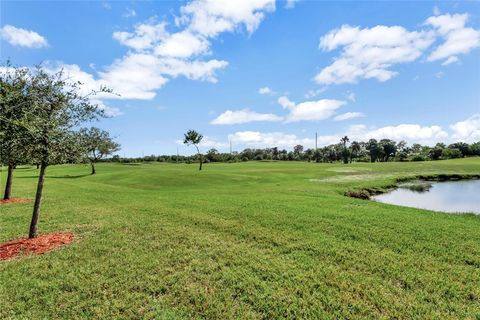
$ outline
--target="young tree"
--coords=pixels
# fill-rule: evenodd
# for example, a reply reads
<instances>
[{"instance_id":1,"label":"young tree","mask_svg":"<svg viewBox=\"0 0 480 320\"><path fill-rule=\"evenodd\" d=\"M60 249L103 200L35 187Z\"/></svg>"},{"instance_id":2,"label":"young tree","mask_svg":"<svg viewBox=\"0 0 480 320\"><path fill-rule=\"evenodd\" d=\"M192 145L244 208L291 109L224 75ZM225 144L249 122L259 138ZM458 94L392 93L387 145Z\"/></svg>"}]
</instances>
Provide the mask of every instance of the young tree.
<instances>
[{"instance_id":1,"label":"young tree","mask_svg":"<svg viewBox=\"0 0 480 320\"><path fill-rule=\"evenodd\" d=\"M84 154L90 163L91 167L91 175L96 174L96 170L95 165L97 161L107 156L112 154L120 149L120 145L114 141L108 132L95 127L88 128L82 128L79 132L80 147L81 147Z\"/></svg>"},{"instance_id":2,"label":"young tree","mask_svg":"<svg viewBox=\"0 0 480 320\"><path fill-rule=\"evenodd\" d=\"M186 134L184 134L184 144L190 145L194 145L197 150L197 155L198 153L200 163L199 167L199 171L203 170L202 169L202 166L203 158L198 146L202 139L203 139L203 135L199 133L194 130L188 130Z\"/></svg>"},{"instance_id":3,"label":"young tree","mask_svg":"<svg viewBox=\"0 0 480 320\"><path fill-rule=\"evenodd\" d=\"M28 158L28 130L21 123L29 110L29 74L26 68L13 67L8 63L1 71L0 76L0 161L7 166L7 177L3 199L6 200L11 198L12 187L14 170L18 164L27 162Z\"/></svg>"},{"instance_id":4,"label":"young tree","mask_svg":"<svg viewBox=\"0 0 480 320\"><path fill-rule=\"evenodd\" d=\"M45 71L38 66L31 79L32 99L31 107L32 111L28 119L28 124L32 129L30 133L32 149L32 155L40 164L40 169L31 223L29 233L29 238L35 238L37 234L37 229L45 177L47 167L52 164L61 163L78 155L81 150L77 139L72 130L84 122L96 119L104 114L96 105L91 103L90 97L100 92L111 92L103 87L98 91L94 91L82 96L81 82L69 82L62 71L52 74Z\"/></svg>"}]
</instances>

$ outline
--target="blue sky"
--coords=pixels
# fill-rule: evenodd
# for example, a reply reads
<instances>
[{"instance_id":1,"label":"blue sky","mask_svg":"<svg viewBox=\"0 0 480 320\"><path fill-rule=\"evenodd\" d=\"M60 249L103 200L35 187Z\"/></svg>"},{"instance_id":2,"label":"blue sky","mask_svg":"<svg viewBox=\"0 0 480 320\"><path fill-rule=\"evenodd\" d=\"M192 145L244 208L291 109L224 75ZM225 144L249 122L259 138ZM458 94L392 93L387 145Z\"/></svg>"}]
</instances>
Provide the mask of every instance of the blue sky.
<instances>
[{"instance_id":1,"label":"blue sky","mask_svg":"<svg viewBox=\"0 0 480 320\"><path fill-rule=\"evenodd\" d=\"M202 149L216 148L228 152L230 139L235 150L251 147L278 147L290 149L296 144L312 147L316 130L321 144L335 143L345 133L353 139L386 138L431 144L441 141L451 142L459 140L470 142L480 140L480 2L303 1L277 2L271 0L225 1L194 0L151 2L147 1L31 2L2 1L0 27L1 60L11 59L13 63L26 66L42 63L52 72L63 67L70 77L84 81L86 90L105 84L121 96L100 96L94 101L113 116L94 124L111 132L122 145L121 155L175 154L178 146L182 154L194 153L193 148L177 144L187 129L196 129L206 136Z\"/></svg>"}]
</instances>

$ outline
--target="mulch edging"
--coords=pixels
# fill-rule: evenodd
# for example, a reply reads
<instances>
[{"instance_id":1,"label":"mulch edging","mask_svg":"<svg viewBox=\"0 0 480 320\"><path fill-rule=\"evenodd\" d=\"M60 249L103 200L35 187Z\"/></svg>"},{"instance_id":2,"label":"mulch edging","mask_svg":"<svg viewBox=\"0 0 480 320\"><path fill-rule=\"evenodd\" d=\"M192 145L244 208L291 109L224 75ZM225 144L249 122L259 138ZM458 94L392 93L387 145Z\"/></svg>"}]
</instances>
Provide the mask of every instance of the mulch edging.
<instances>
[{"instance_id":1,"label":"mulch edging","mask_svg":"<svg viewBox=\"0 0 480 320\"><path fill-rule=\"evenodd\" d=\"M41 235L35 238L30 239L28 238L13 240L0 244L0 260L7 260L24 255L31 254L40 255L59 247L71 243L74 238L74 234L66 232L68 233L56 233Z\"/></svg>"}]
</instances>

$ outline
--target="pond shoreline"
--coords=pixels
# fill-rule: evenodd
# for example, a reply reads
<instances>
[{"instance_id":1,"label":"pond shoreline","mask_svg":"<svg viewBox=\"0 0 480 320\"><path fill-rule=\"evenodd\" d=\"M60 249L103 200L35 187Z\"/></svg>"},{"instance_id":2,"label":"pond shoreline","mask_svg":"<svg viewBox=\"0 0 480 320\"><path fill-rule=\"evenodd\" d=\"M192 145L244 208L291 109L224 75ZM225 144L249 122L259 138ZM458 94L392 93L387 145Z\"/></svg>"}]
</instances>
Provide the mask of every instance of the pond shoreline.
<instances>
[{"instance_id":1,"label":"pond shoreline","mask_svg":"<svg viewBox=\"0 0 480 320\"><path fill-rule=\"evenodd\" d=\"M344 196L355 198L363 200L371 200L371 197L377 195L386 193L399 188L401 183L417 180L428 182L460 181L461 180L473 180L480 179L480 174L442 174L426 175L422 174L413 176L396 178L395 183L391 185L387 185L383 187L367 188L363 188L359 190L351 190L344 192Z\"/></svg>"}]
</instances>

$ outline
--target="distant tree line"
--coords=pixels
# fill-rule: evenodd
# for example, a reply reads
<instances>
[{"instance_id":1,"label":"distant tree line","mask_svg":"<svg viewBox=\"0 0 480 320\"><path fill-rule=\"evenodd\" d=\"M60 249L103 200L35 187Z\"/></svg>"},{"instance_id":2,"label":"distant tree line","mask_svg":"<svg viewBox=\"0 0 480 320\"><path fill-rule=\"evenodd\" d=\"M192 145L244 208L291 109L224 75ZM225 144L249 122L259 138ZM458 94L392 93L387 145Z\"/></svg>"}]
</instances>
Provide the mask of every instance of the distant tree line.
<instances>
[{"instance_id":1,"label":"distant tree line","mask_svg":"<svg viewBox=\"0 0 480 320\"><path fill-rule=\"evenodd\" d=\"M414 144L410 146L404 141L397 142L389 139L371 139L365 142L354 141L350 142L349 138L345 136L337 143L316 149L310 148L305 149L302 145L295 145L292 151L275 147L260 149L247 148L240 152L222 153L213 148L207 151L205 155L198 154L190 156L174 155L154 155L132 158L122 158L117 155L103 161L122 162L154 162L185 163L199 162L201 155L203 162L230 162L272 160L289 161L302 161L327 163L338 162L348 163L355 162L378 162L401 161L424 161L450 159L474 156L480 156L480 141L472 144L461 142L450 144L438 143L432 147L419 144Z\"/></svg>"}]
</instances>

